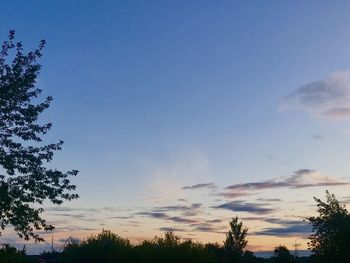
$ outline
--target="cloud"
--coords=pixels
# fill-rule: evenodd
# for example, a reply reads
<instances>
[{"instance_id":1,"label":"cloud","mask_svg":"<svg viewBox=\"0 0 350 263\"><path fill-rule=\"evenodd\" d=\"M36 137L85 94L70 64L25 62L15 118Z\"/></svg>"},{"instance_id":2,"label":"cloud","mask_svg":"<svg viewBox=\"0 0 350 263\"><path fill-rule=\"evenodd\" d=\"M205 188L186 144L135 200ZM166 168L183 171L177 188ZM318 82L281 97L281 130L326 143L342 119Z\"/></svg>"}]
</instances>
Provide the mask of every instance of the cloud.
<instances>
[{"instance_id":1,"label":"cloud","mask_svg":"<svg viewBox=\"0 0 350 263\"><path fill-rule=\"evenodd\" d=\"M277 218L269 217L256 217L252 216L250 217L243 217L242 220L247 221L260 221L267 222L271 224L274 224L286 226L291 225L298 224L303 221L299 220L294 220Z\"/></svg>"},{"instance_id":2,"label":"cloud","mask_svg":"<svg viewBox=\"0 0 350 263\"><path fill-rule=\"evenodd\" d=\"M312 226L306 222L305 222L300 219L293 219L295 220L276 218L272 217L244 217L243 220L248 221L252 220L255 221L261 221L266 222L272 224L278 225L280 226L274 227L265 228L259 231L253 232L252 235L258 235L281 236L309 236L312 231Z\"/></svg>"},{"instance_id":3,"label":"cloud","mask_svg":"<svg viewBox=\"0 0 350 263\"><path fill-rule=\"evenodd\" d=\"M300 223L302 221L300 220L292 220L276 218L265 218L261 220L263 220L263 221L273 224L277 224L286 226L291 225L296 225Z\"/></svg>"},{"instance_id":4,"label":"cloud","mask_svg":"<svg viewBox=\"0 0 350 263\"><path fill-rule=\"evenodd\" d=\"M195 185L182 187L183 190L188 190L203 189L203 188L206 189L215 189L218 187L213 183L200 183Z\"/></svg>"},{"instance_id":5,"label":"cloud","mask_svg":"<svg viewBox=\"0 0 350 263\"><path fill-rule=\"evenodd\" d=\"M221 229L222 228L217 228L210 225L202 224L197 226L192 230L200 232L207 232L218 233Z\"/></svg>"},{"instance_id":6,"label":"cloud","mask_svg":"<svg viewBox=\"0 0 350 263\"><path fill-rule=\"evenodd\" d=\"M121 212L129 212L135 209L134 208L112 207L87 208L81 207L72 207L58 206L54 206L45 208L45 210L52 223L52 220L56 221L55 225L65 225L68 218L72 220L77 220L92 223L90 222L94 222L103 223L104 220L123 219L127 219L133 217L128 214L119 214ZM118 214L113 214L117 212Z\"/></svg>"},{"instance_id":7,"label":"cloud","mask_svg":"<svg viewBox=\"0 0 350 263\"><path fill-rule=\"evenodd\" d=\"M173 231L176 232L185 232L186 230L182 228L172 227L160 227L159 230L165 232Z\"/></svg>"},{"instance_id":8,"label":"cloud","mask_svg":"<svg viewBox=\"0 0 350 263\"><path fill-rule=\"evenodd\" d=\"M84 214L75 214L59 213L60 214L56 213L58 214L53 214L51 215L66 217L70 217L76 219L84 219L88 217ZM90 217L89 220L91 219Z\"/></svg>"},{"instance_id":9,"label":"cloud","mask_svg":"<svg viewBox=\"0 0 350 263\"><path fill-rule=\"evenodd\" d=\"M202 204L198 203L194 203L192 204L187 206L185 205L180 205L166 206L162 206L153 208L153 211L156 212L182 212L188 215L193 215L198 214L199 210L202 208Z\"/></svg>"},{"instance_id":10,"label":"cloud","mask_svg":"<svg viewBox=\"0 0 350 263\"><path fill-rule=\"evenodd\" d=\"M312 230L312 226L309 224L302 222L300 222L300 223L288 225L289 226L270 228L266 228L260 231L257 231L251 234L255 235L259 235L278 236L307 236L311 234Z\"/></svg>"},{"instance_id":11,"label":"cloud","mask_svg":"<svg viewBox=\"0 0 350 263\"><path fill-rule=\"evenodd\" d=\"M206 222L201 222L193 224L191 224L192 230L192 231L197 232L205 232L218 233L222 233L222 230L228 228L225 226L215 226L210 223L209 224L207 220Z\"/></svg>"},{"instance_id":12,"label":"cloud","mask_svg":"<svg viewBox=\"0 0 350 263\"><path fill-rule=\"evenodd\" d=\"M275 209L271 208L265 207L266 204L254 203L246 203L242 201L233 201L231 202L224 203L222 204L217 206L213 206L213 208L218 209L224 209L236 212L246 212L256 214L266 214L271 213L275 211Z\"/></svg>"},{"instance_id":13,"label":"cloud","mask_svg":"<svg viewBox=\"0 0 350 263\"><path fill-rule=\"evenodd\" d=\"M63 212L74 212L78 211L87 212L95 213L100 211L100 209L94 208L74 208L61 206L58 206L54 207L48 207L44 210L46 211Z\"/></svg>"},{"instance_id":14,"label":"cloud","mask_svg":"<svg viewBox=\"0 0 350 263\"><path fill-rule=\"evenodd\" d=\"M198 212L194 211L196 212L187 211L185 212L183 212L182 215L185 216L194 216L198 215Z\"/></svg>"},{"instance_id":15,"label":"cloud","mask_svg":"<svg viewBox=\"0 0 350 263\"><path fill-rule=\"evenodd\" d=\"M179 223L183 223L190 224L197 223L198 221L193 219L189 219L185 217L177 216L170 216L167 214L163 212L140 212L135 214L135 215L139 215L157 219L160 219L174 222Z\"/></svg>"},{"instance_id":16,"label":"cloud","mask_svg":"<svg viewBox=\"0 0 350 263\"><path fill-rule=\"evenodd\" d=\"M279 198L259 198L255 200L258 200L256 201L271 202L280 202L283 200Z\"/></svg>"},{"instance_id":17,"label":"cloud","mask_svg":"<svg viewBox=\"0 0 350 263\"><path fill-rule=\"evenodd\" d=\"M168 215L162 212L138 212L140 213L136 213L136 215L140 215L154 218L161 219L165 219L169 217Z\"/></svg>"},{"instance_id":18,"label":"cloud","mask_svg":"<svg viewBox=\"0 0 350 263\"><path fill-rule=\"evenodd\" d=\"M343 71L332 74L323 79L306 84L300 87L285 97L282 108L291 109L297 108L298 109L302 109L314 115L321 116L333 119L350 119L350 71Z\"/></svg>"},{"instance_id":19,"label":"cloud","mask_svg":"<svg viewBox=\"0 0 350 263\"><path fill-rule=\"evenodd\" d=\"M122 220L126 219L130 219L134 217L132 216L110 216L112 217L107 217L107 219L124 219Z\"/></svg>"},{"instance_id":20,"label":"cloud","mask_svg":"<svg viewBox=\"0 0 350 263\"><path fill-rule=\"evenodd\" d=\"M206 220L207 223L220 223L224 221L223 219L214 219L210 220Z\"/></svg>"},{"instance_id":21,"label":"cloud","mask_svg":"<svg viewBox=\"0 0 350 263\"><path fill-rule=\"evenodd\" d=\"M110 212L121 212L132 211L133 209L134 208L116 207L110 207L90 208L79 208L60 206L56 206L54 207L49 207L45 208L45 211L48 212L79 212L92 213L97 214L95 213Z\"/></svg>"},{"instance_id":22,"label":"cloud","mask_svg":"<svg viewBox=\"0 0 350 263\"><path fill-rule=\"evenodd\" d=\"M152 218L159 219L166 221L169 221L177 223L188 224L194 224L199 222L199 220L192 218L199 214L202 209L203 205L200 203L193 203L189 205L177 205L161 206L152 208L148 211L142 211L134 214L135 216L139 215L140 216L144 216Z\"/></svg>"},{"instance_id":23,"label":"cloud","mask_svg":"<svg viewBox=\"0 0 350 263\"><path fill-rule=\"evenodd\" d=\"M75 231L88 231L97 230L97 228L88 227L74 226L63 226L65 227L61 227L55 228L56 233L58 231L72 232ZM47 234L47 232L42 232L42 234Z\"/></svg>"},{"instance_id":24,"label":"cloud","mask_svg":"<svg viewBox=\"0 0 350 263\"><path fill-rule=\"evenodd\" d=\"M168 220L179 223L183 223L190 224L198 222L196 221L198 220L188 219L184 217L175 216L173 217L168 217L167 220Z\"/></svg>"},{"instance_id":25,"label":"cloud","mask_svg":"<svg viewBox=\"0 0 350 263\"><path fill-rule=\"evenodd\" d=\"M210 226L199 226L194 229L200 232L216 232L218 231L214 228Z\"/></svg>"},{"instance_id":26,"label":"cloud","mask_svg":"<svg viewBox=\"0 0 350 263\"><path fill-rule=\"evenodd\" d=\"M240 191L224 191L222 192L217 193L214 195L222 196L227 198L231 198L231 199L240 197L252 195L252 193ZM228 189L227 187L226 189Z\"/></svg>"},{"instance_id":27,"label":"cloud","mask_svg":"<svg viewBox=\"0 0 350 263\"><path fill-rule=\"evenodd\" d=\"M242 217L242 220L245 221L265 221L263 220L267 217L252 216L248 216L250 217Z\"/></svg>"},{"instance_id":28,"label":"cloud","mask_svg":"<svg viewBox=\"0 0 350 263\"><path fill-rule=\"evenodd\" d=\"M315 187L348 185L350 182L343 181L323 175L318 172L314 170L305 169L301 169L296 171L291 175L258 182L252 182L240 184L236 184L228 186L224 189L231 191L227 192L239 195L241 193L245 194L250 191L263 190L267 189L280 188L290 188L295 189L300 188Z\"/></svg>"}]
</instances>

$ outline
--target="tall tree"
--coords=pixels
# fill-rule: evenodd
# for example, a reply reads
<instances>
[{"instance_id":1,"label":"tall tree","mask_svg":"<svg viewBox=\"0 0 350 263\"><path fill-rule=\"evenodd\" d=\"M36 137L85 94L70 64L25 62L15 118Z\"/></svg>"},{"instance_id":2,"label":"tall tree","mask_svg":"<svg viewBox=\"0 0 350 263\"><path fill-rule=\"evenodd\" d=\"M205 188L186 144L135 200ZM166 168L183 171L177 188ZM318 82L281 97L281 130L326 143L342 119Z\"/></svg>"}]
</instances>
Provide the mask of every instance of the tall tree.
<instances>
[{"instance_id":1,"label":"tall tree","mask_svg":"<svg viewBox=\"0 0 350 263\"><path fill-rule=\"evenodd\" d=\"M230 225L230 229L226 235L226 239L224 242L224 247L225 249L231 256L236 257L241 257L243 254L248 242L246 238L248 232L248 228L244 227L242 221L238 221L238 217L233 217L229 223Z\"/></svg>"},{"instance_id":2,"label":"tall tree","mask_svg":"<svg viewBox=\"0 0 350 263\"><path fill-rule=\"evenodd\" d=\"M15 42L15 31L10 31L8 40L4 42L0 51L0 225L3 231L8 225L12 225L20 237L27 240L32 238L36 241L44 240L34 231L42 229L46 231L51 230L55 227L47 223L40 215L44 210L42 206L44 200L48 200L55 204L60 204L65 200L71 200L79 197L74 191L76 187L70 183L69 177L77 175L78 171L74 170L64 172L46 167L48 162L52 160L55 151L61 150L63 141L46 145L42 143L42 137L51 129L52 123L40 124L39 115L50 106L53 97L48 97L40 102L38 97L42 91L35 86L41 66L37 61L42 55L42 51L45 45L45 41L41 41L37 49L28 53L25 53L21 42Z\"/></svg>"},{"instance_id":3,"label":"tall tree","mask_svg":"<svg viewBox=\"0 0 350 263\"><path fill-rule=\"evenodd\" d=\"M350 216L344 205L341 205L334 195L326 191L326 200L325 202L317 198L314 198L317 204L318 216L306 218L312 225L313 229L313 233L310 237L309 248L320 262L346 262L349 257L350 245Z\"/></svg>"}]
</instances>

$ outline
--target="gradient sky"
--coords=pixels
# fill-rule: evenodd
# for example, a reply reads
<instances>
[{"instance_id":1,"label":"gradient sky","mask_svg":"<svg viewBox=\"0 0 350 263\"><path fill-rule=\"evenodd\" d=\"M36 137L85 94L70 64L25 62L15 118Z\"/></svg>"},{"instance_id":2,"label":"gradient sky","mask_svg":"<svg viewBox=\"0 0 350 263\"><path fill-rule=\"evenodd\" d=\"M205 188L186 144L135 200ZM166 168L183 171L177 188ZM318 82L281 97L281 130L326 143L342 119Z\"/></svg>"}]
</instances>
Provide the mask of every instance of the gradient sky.
<instances>
[{"instance_id":1,"label":"gradient sky","mask_svg":"<svg viewBox=\"0 0 350 263\"><path fill-rule=\"evenodd\" d=\"M255 250L269 250L282 243L291 249L295 241L305 249L309 228L302 220L307 216L316 214L312 196L324 198L326 188L344 202L350 201L350 156L350 1L82 1L41 1L37 0L17 1L1 2L0 39L5 40L9 30L16 29L16 40L22 40L28 50L34 48L42 38L48 40L42 61L43 67L38 83L44 94L54 96L54 101L42 118L55 123L46 142L64 139L64 150L57 153L52 166L63 170L78 169L81 173L71 181L77 184L80 199L57 207L47 203L45 217L57 227L54 236L58 248L69 235L82 238L105 228L136 241L151 237L171 228L184 237L206 242L223 242L230 217L239 216L250 229L249 248ZM0 241L21 243L11 231L6 231Z\"/></svg>"}]
</instances>

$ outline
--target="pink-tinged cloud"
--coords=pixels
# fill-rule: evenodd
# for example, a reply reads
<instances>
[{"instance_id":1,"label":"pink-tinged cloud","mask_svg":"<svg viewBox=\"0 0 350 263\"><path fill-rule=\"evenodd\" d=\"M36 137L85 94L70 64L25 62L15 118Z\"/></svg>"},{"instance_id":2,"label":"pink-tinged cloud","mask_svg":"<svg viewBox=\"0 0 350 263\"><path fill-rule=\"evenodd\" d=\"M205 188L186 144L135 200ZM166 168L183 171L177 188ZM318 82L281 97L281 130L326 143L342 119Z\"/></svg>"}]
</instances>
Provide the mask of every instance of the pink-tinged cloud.
<instances>
[{"instance_id":1,"label":"pink-tinged cloud","mask_svg":"<svg viewBox=\"0 0 350 263\"><path fill-rule=\"evenodd\" d=\"M240 184L236 184L228 186L224 189L231 191L227 193L245 194L250 191L278 188L290 188L295 189L300 188L315 187L334 186L349 185L350 182L345 181L323 175L318 172L314 170L305 169L301 169L293 173L292 175L283 177L275 178L269 180L257 182L252 182Z\"/></svg>"}]
</instances>

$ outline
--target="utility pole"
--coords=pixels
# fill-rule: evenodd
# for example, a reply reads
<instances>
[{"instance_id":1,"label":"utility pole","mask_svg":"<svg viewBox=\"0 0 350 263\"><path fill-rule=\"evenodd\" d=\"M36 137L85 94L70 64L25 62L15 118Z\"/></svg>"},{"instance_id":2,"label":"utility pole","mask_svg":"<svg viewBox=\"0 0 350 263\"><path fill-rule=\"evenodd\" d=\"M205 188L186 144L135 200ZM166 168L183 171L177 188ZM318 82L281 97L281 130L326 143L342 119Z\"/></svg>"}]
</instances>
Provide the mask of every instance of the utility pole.
<instances>
[{"instance_id":1,"label":"utility pole","mask_svg":"<svg viewBox=\"0 0 350 263\"><path fill-rule=\"evenodd\" d=\"M298 247L301 245L295 242L297 241L295 239L294 250L294 258L300 257L299 256L299 252Z\"/></svg>"},{"instance_id":2,"label":"utility pole","mask_svg":"<svg viewBox=\"0 0 350 263\"><path fill-rule=\"evenodd\" d=\"M55 252L54 251L54 247L53 242L54 239L52 234L51 243L51 253Z\"/></svg>"}]
</instances>

